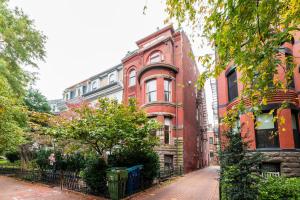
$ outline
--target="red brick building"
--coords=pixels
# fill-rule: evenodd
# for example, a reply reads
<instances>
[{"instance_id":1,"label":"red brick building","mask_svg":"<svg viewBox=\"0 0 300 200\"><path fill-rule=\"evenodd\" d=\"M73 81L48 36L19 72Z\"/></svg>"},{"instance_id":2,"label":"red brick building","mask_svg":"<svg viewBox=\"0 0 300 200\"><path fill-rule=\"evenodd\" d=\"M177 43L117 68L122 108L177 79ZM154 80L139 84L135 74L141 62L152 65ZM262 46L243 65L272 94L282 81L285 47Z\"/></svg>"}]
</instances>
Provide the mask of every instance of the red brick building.
<instances>
[{"instance_id":1,"label":"red brick building","mask_svg":"<svg viewBox=\"0 0 300 200\"><path fill-rule=\"evenodd\" d=\"M215 129L211 124L208 125L207 134L208 141L207 144L207 154L210 166L215 165L219 165L219 157L218 153L219 145L219 139L216 134Z\"/></svg>"},{"instance_id":2,"label":"red brick building","mask_svg":"<svg viewBox=\"0 0 300 200\"><path fill-rule=\"evenodd\" d=\"M238 124L244 124L241 127L241 131L242 135L249 134L247 138L250 142L250 149L263 152L266 157L262 167L271 172L278 172L287 176L300 176L300 134L299 130L300 124L300 118L299 114L300 106L300 37L300 32L297 32L290 43L284 43L279 50L281 54L280 57L284 60L289 55L293 56L293 60L296 65L294 72L293 82L290 84L287 92L281 91L276 92L268 101L268 105L263 108L263 113L259 116L253 117L252 113L240 115L240 119ZM219 118L223 117L227 110L231 109L234 105L238 103L238 96L242 90L242 86L238 80L242 76L233 65L227 67L227 69L221 73L217 80L218 96L218 104ZM278 67L279 79L284 82L284 71L282 67ZM288 108L281 111L276 110L281 106L283 101L288 101ZM276 116L285 118L285 123L281 124L273 120ZM268 114L271 109L275 109L274 114ZM255 126L255 121L259 121L259 125ZM273 132L278 132L278 134L274 136ZM221 132L223 127L219 127ZM223 141L221 136L221 142Z\"/></svg>"},{"instance_id":3,"label":"red brick building","mask_svg":"<svg viewBox=\"0 0 300 200\"><path fill-rule=\"evenodd\" d=\"M124 87L123 100L126 104L129 98L136 98L139 106L145 110L150 118L154 118L164 124L164 128L157 133L161 140L161 145L157 147L160 158L162 170L174 169L176 171L190 172L205 165L205 161L201 152L203 136L205 132L206 122L206 107L202 105L205 104L204 96L202 91L197 91L195 87L197 77L199 73L196 64L190 56L191 51L191 46L187 37L184 32L179 30L175 31L172 26L168 26L136 42L138 49L129 53L122 59L123 69L123 79Z\"/></svg>"}]
</instances>

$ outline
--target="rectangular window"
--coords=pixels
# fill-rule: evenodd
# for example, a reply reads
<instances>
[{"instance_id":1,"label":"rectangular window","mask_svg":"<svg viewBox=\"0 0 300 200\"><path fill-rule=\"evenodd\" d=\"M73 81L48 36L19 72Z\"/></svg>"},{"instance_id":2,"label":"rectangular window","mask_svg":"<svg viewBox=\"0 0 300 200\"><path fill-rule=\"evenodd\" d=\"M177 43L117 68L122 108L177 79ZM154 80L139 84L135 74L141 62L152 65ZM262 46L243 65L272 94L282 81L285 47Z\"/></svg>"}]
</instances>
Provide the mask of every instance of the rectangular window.
<instances>
[{"instance_id":1,"label":"rectangular window","mask_svg":"<svg viewBox=\"0 0 300 200\"><path fill-rule=\"evenodd\" d=\"M287 53L286 51L285 55L286 63L286 67L289 71L290 70L294 69L293 56L291 53ZM290 76L291 80L289 81L288 88L293 89L295 89L295 85L293 73L291 77Z\"/></svg>"},{"instance_id":2,"label":"rectangular window","mask_svg":"<svg viewBox=\"0 0 300 200\"><path fill-rule=\"evenodd\" d=\"M135 70L131 70L129 76L129 86L134 86L136 83L136 71Z\"/></svg>"},{"instance_id":3,"label":"rectangular window","mask_svg":"<svg viewBox=\"0 0 300 200\"><path fill-rule=\"evenodd\" d=\"M87 86L83 86L82 90L84 95L86 92L87 94Z\"/></svg>"},{"instance_id":4,"label":"rectangular window","mask_svg":"<svg viewBox=\"0 0 300 200\"><path fill-rule=\"evenodd\" d=\"M70 99L76 98L75 97L75 93L76 92L72 91L70 93Z\"/></svg>"},{"instance_id":5,"label":"rectangular window","mask_svg":"<svg viewBox=\"0 0 300 200\"><path fill-rule=\"evenodd\" d=\"M159 52L155 52L157 53L153 53L150 57L150 64L161 62L161 56Z\"/></svg>"},{"instance_id":6,"label":"rectangular window","mask_svg":"<svg viewBox=\"0 0 300 200\"><path fill-rule=\"evenodd\" d=\"M97 80L96 80L92 82L92 90L96 90L98 85L97 84Z\"/></svg>"},{"instance_id":7,"label":"rectangular window","mask_svg":"<svg viewBox=\"0 0 300 200\"><path fill-rule=\"evenodd\" d=\"M273 114L266 113L260 114L262 115L257 116L256 120L257 124L255 128L256 132L256 148L275 148L279 147L279 139L276 126L275 126Z\"/></svg>"},{"instance_id":8,"label":"rectangular window","mask_svg":"<svg viewBox=\"0 0 300 200\"><path fill-rule=\"evenodd\" d=\"M157 91L156 80L149 80L151 81L147 81L146 84L146 101L148 102L152 102L157 100Z\"/></svg>"},{"instance_id":9,"label":"rectangular window","mask_svg":"<svg viewBox=\"0 0 300 200\"><path fill-rule=\"evenodd\" d=\"M209 137L209 144L213 144L213 137Z\"/></svg>"},{"instance_id":10,"label":"rectangular window","mask_svg":"<svg viewBox=\"0 0 300 200\"><path fill-rule=\"evenodd\" d=\"M237 75L236 70L234 70L227 75L228 89L228 98L229 102L233 101L237 96L238 98L238 92Z\"/></svg>"},{"instance_id":11,"label":"rectangular window","mask_svg":"<svg viewBox=\"0 0 300 200\"><path fill-rule=\"evenodd\" d=\"M164 80L164 97L165 101L170 102L171 102L171 80Z\"/></svg>"},{"instance_id":12,"label":"rectangular window","mask_svg":"<svg viewBox=\"0 0 300 200\"><path fill-rule=\"evenodd\" d=\"M263 178L264 177L276 176L280 176L280 163L262 163L261 168Z\"/></svg>"},{"instance_id":13,"label":"rectangular window","mask_svg":"<svg viewBox=\"0 0 300 200\"><path fill-rule=\"evenodd\" d=\"M214 156L214 152L210 152L210 157L213 158Z\"/></svg>"},{"instance_id":14,"label":"rectangular window","mask_svg":"<svg viewBox=\"0 0 300 200\"><path fill-rule=\"evenodd\" d=\"M164 155L164 169L167 170L173 170L174 166L173 168L173 155Z\"/></svg>"},{"instance_id":15,"label":"rectangular window","mask_svg":"<svg viewBox=\"0 0 300 200\"><path fill-rule=\"evenodd\" d=\"M297 114L296 112L292 112L292 125L294 138L295 148L300 148L300 135L299 130L298 119Z\"/></svg>"},{"instance_id":16,"label":"rectangular window","mask_svg":"<svg viewBox=\"0 0 300 200\"><path fill-rule=\"evenodd\" d=\"M164 124L164 143L166 144L170 144L171 127L172 125L172 119L170 118L165 117Z\"/></svg>"}]
</instances>

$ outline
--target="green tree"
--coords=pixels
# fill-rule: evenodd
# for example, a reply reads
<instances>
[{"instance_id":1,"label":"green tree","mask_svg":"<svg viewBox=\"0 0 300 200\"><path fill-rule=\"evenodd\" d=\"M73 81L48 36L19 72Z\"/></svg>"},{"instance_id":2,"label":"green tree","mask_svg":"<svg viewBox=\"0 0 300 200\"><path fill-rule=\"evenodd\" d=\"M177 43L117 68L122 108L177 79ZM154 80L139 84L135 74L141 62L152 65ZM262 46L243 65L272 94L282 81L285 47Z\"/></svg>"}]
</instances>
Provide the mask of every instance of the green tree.
<instances>
[{"instance_id":1,"label":"green tree","mask_svg":"<svg viewBox=\"0 0 300 200\"><path fill-rule=\"evenodd\" d=\"M43 112L49 113L51 109L45 96L41 94L41 93L39 90L30 88L27 93L24 99L26 105L30 111Z\"/></svg>"},{"instance_id":2,"label":"green tree","mask_svg":"<svg viewBox=\"0 0 300 200\"><path fill-rule=\"evenodd\" d=\"M214 60L211 54L202 55L198 58L205 68L199 79L199 85L203 86L206 79L210 77L216 77L229 65L235 64L237 68L243 75L239 80L243 86L243 90L240 96L240 104L235 107L233 111L228 113L230 116L224 119L230 124L238 114L237 110L244 112L245 108L244 103L246 99L251 102L254 112L259 112L261 106L265 105L269 96L275 91L279 89L285 90L291 80L291 74L295 67L291 59L280 59L280 48L283 43L290 42L295 31L299 31L300 13L300 0L212 0L208 1L194 0L166 0L167 8L170 18L175 18L180 24L185 23L193 29L193 41L200 43L200 41L206 41L216 49L217 59ZM277 78L278 70L278 66L282 67L286 73L287 84L282 82Z\"/></svg>"},{"instance_id":3,"label":"green tree","mask_svg":"<svg viewBox=\"0 0 300 200\"><path fill-rule=\"evenodd\" d=\"M156 136L152 135L152 131L157 129L160 126L153 120L149 120L144 112L137 108L135 101L130 101L129 105L119 104L117 101L104 98L99 100L98 104L93 108L88 105L82 105L78 108L72 109L69 114L55 122L57 125L50 133L62 141L69 140L73 140L91 148L101 156L106 154L106 152L113 152L120 151L125 149L129 150L136 149L144 150L153 149L157 142Z\"/></svg>"},{"instance_id":4,"label":"green tree","mask_svg":"<svg viewBox=\"0 0 300 200\"><path fill-rule=\"evenodd\" d=\"M230 130L224 134L229 142L224 148L220 155L221 173L220 186L221 184L221 199L224 200L254 200L258 198L259 184L261 180L260 173L259 169L262 161L262 154L254 152L250 153L247 151L248 145L243 139L240 134L240 130Z\"/></svg>"},{"instance_id":5,"label":"green tree","mask_svg":"<svg viewBox=\"0 0 300 200\"><path fill-rule=\"evenodd\" d=\"M13 149L24 140L23 135L24 130L27 121L26 110L23 103L23 98L25 94L25 88L30 80L32 80L33 76L32 74L24 70L21 66L27 65L37 67L36 61L44 59L45 51L44 52L45 37L38 31L35 28L32 21L19 9L8 9L7 0L0 0L0 142L0 151Z\"/></svg>"}]
</instances>

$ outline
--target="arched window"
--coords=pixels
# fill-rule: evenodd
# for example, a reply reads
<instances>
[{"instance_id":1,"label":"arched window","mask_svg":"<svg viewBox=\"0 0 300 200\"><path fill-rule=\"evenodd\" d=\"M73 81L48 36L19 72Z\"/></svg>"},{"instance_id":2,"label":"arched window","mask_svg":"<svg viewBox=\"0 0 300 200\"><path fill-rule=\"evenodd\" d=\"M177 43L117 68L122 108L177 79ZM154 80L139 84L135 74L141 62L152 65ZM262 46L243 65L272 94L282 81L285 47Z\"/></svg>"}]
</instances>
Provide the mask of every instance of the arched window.
<instances>
[{"instance_id":1,"label":"arched window","mask_svg":"<svg viewBox=\"0 0 300 200\"><path fill-rule=\"evenodd\" d=\"M115 74L113 73L109 75L109 84L111 84L115 82Z\"/></svg>"},{"instance_id":2,"label":"arched window","mask_svg":"<svg viewBox=\"0 0 300 200\"><path fill-rule=\"evenodd\" d=\"M163 57L160 52L153 52L155 53L151 54L149 60L150 64L157 63L157 62L161 62L163 60L162 57Z\"/></svg>"},{"instance_id":3,"label":"arched window","mask_svg":"<svg viewBox=\"0 0 300 200\"><path fill-rule=\"evenodd\" d=\"M130 71L129 76L129 86L134 86L136 83L136 69L135 71L134 69Z\"/></svg>"}]
</instances>

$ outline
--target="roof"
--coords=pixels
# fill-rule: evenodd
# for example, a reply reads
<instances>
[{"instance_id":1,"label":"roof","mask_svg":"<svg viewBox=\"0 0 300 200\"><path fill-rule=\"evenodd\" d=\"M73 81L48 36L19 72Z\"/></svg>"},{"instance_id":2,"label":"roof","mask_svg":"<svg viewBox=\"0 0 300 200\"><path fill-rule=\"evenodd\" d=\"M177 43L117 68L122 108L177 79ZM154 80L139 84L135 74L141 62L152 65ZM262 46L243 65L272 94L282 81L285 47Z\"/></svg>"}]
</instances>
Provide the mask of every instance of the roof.
<instances>
[{"instance_id":1,"label":"roof","mask_svg":"<svg viewBox=\"0 0 300 200\"><path fill-rule=\"evenodd\" d=\"M84 80L69 87L64 90L67 90L73 88L75 86L85 82L89 80L91 80L105 74L115 70L116 69L121 68L119 67L123 67L122 64L117 64L119 65L116 65L104 71L99 73Z\"/></svg>"}]
</instances>

